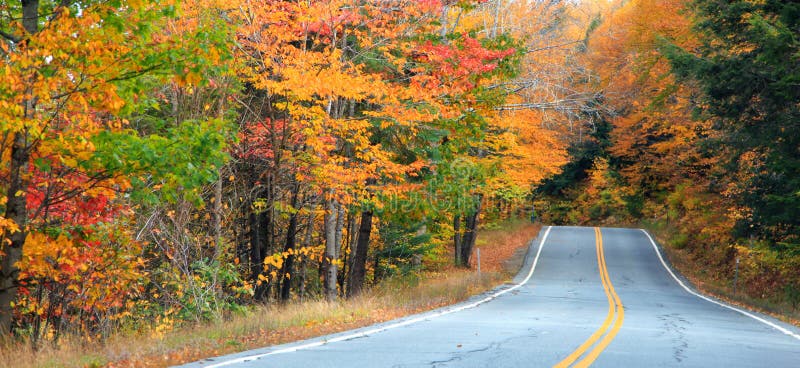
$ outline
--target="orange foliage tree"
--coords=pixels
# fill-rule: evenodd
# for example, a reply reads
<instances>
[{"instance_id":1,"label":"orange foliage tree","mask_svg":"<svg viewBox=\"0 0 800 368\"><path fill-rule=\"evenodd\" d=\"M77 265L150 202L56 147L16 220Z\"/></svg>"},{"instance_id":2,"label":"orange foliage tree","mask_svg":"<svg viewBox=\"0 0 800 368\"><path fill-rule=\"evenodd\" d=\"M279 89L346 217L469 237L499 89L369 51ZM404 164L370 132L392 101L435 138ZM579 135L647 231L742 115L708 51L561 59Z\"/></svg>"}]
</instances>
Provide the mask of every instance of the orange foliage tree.
<instances>
[{"instance_id":1,"label":"orange foliage tree","mask_svg":"<svg viewBox=\"0 0 800 368\"><path fill-rule=\"evenodd\" d=\"M143 139L130 129L129 121L124 118L130 114L145 86L145 77L168 78L175 76L182 83L198 80L196 71L203 60L216 61L204 49L203 42L184 49L176 46L180 37L156 31L177 16L178 8L172 3L140 1L122 5L117 2L60 2L24 1L2 5L4 17L10 17L1 30L4 39L0 46L0 73L4 82L0 89L0 120L2 165L0 171L0 205L2 212L3 236L0 240L0 329L6 334L15 323L31 327L34 340L41 334L63 331L66 325L76 330L95 332L102 324L120 316L128 299L140 289L134 285L141 276L139 246L131 241L125 218L131 216L130 207L117 193L136 189L136 177L153 176L176 189L174 177L161 176L154 161L137 156L159 140L155 135Z\"/></svg>"}]
</instances>

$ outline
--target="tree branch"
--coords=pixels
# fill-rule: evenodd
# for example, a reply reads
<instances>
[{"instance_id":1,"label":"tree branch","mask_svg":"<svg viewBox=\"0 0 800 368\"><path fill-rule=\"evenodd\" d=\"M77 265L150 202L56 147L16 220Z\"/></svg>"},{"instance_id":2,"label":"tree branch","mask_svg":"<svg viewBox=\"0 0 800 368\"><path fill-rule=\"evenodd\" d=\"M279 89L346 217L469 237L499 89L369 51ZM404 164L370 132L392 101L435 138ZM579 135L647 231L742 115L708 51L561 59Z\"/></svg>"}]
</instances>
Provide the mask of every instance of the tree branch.
<instances>
[{"instance_id":1,"label":"tree branch","mask_svg":"<svg viewBox=\"0 0 800 368\"><path fill-rule=\"evenodd\" d=\"M6 39L15 43L19 43L22 39L21 38L10 33L8 33L2 30L0 30L0 36L1 36Z\"/></svg>"}]
</instances>

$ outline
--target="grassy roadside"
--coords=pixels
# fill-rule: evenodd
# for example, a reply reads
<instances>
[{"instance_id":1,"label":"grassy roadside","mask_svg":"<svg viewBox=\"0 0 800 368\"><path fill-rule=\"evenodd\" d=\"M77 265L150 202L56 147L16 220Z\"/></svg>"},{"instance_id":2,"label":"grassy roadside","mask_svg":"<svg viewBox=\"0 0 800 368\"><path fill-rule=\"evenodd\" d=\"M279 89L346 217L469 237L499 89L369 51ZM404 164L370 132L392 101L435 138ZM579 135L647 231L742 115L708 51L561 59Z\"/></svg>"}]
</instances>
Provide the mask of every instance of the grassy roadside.
<instances>
[{"instance_id":1,"label":"grassy roadside","mask_svg":"<svg viewBox=\"0 0 800 368\"><path fill-rule=\"evenodd\" d=\"M691 283L694 288L705 294L733 305L760 312L794 325L800 327L800 310L792 308L790 304L769 299L753 298L741 292L734 293L732 281L715 279L702 270L708 268L704 264L693 258L688 252L669 246L674 235L674 231L668 227L649 223L643 223L639 226L646 229L654 236L672 266L676 270Z\"/></svg>"},{"instance_id":2,"label":"grassy roadside","mask_svg":"<svg viewBox=\"0 0 800 368\"><path fill-rule=\"evenodd\" d=\"M535 237L540 227L516 219L480 232L475 246L481 249L481 276L473 270L458 269L451 267L424 271L416 275L387 280L354 299L331 303L323 301L311 301L280 306L255 307L244 315L234 316L219 322L182 328L157 336L115 336L102 343L88 343L75 339L62 339L57 346L45 346L36 351L26 344L6 341L0 343L0 366L9 368L24 367L162 367L194 361L204 358L329 334L381 322L459 302L510 280L521 266L528 242Z\"/></svg>"}]
</instances>

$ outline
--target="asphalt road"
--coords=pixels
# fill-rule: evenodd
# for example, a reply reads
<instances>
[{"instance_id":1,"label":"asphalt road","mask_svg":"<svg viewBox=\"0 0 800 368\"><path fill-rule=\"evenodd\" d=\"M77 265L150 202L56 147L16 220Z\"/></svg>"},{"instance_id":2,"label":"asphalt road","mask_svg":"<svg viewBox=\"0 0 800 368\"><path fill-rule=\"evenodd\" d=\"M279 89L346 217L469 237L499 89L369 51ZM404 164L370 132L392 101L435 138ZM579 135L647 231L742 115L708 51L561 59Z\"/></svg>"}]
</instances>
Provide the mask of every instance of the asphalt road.
<instances>
[{"instance_id":1,"label":"asphalt road","mask_svg":"<svg viewBox=\"0 0 800 368\"><path fill-rule=\"evenodd\" d=\"M493 367L683 367L800 367L800 330L771 318L718 303L688 289L667 268L648 235L642 230L580 227L553 227L544 229L537 240L532 242L524 266L513 285L507 285L458 305L366 328L306 341L245 352L192 363L185 367Z\"/></svg>"}]
</instances>

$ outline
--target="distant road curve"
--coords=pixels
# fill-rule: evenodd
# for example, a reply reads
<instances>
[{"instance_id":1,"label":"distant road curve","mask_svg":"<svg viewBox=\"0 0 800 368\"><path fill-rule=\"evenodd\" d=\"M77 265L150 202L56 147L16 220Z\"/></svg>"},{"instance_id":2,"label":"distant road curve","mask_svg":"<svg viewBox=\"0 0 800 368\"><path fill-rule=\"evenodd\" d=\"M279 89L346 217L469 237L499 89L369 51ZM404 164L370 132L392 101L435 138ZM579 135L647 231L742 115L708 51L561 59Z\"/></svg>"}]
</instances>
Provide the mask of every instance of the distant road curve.
<instances>
[{"instance_id":1,"label":"distant road curve","mask_svg":"<svg viewBox=\"0 0 800 368\"><path fill-rule=\"evenodd\" d=\"M730 306L700 294L688 287L667 265L650 235L638 229L575 227L547 227L531 245L524 265L513 285L506 285L460 304L369 327L304 341L203 360L182 367L493 367L771 367L800 367L800 329L769 317Z\"/></svg>"}]
</instances>

